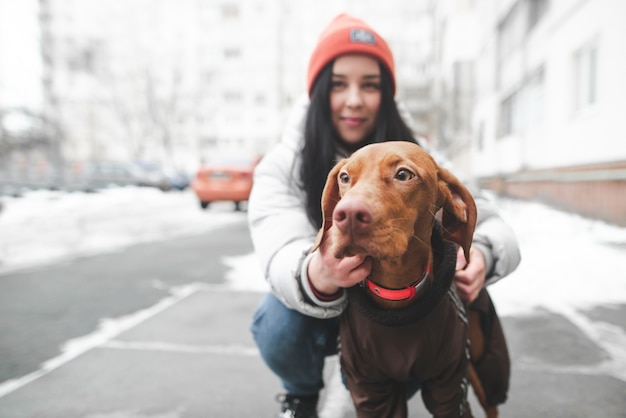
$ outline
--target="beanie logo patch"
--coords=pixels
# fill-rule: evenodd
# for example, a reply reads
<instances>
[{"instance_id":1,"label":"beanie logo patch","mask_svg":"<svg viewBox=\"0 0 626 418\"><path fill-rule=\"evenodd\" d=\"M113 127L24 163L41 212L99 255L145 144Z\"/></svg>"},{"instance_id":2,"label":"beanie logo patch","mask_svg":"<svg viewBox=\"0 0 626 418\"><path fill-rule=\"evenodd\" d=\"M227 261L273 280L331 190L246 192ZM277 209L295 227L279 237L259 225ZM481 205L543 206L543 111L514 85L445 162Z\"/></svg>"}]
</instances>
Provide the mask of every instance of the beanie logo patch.
<instances>
[{"instance_id":1,"label":"beanie logo patch","mask_svg":"<svg viewBox=\"0 0 626 418\"><path fill-rule=\"evenodd\" d=\"M350 29L350 41L358 43L365 43L369 44L374 45L376 44L374 35L370 32L363 29Z\"/></svg>"}]
</instances>

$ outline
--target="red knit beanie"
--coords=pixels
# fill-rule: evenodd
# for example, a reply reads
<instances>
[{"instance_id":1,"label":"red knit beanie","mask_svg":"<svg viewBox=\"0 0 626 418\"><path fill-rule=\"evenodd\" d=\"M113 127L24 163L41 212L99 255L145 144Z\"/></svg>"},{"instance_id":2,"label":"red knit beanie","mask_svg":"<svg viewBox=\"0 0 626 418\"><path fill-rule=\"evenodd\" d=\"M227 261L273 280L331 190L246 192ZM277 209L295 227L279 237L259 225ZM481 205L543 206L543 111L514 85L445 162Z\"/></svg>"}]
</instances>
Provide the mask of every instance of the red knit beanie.
<instances>
[{"instance_id":1,"label":"red knit beanie","mask_svg":"<svg viewBox=\"0 0 626 418\"><path fill-rule=\"evenodd\" d=\"M392 53L384 39L366 23L347 14L340 14L331 22L321 34L317 45L311 56L308 69L307 82L309 96L315 80L324 66L339 56L348 53L362 53L370 55L379 60L389 71L392 78L393 90L395 95L395 80L394 63Z\"/></svg>"}]
</instances>

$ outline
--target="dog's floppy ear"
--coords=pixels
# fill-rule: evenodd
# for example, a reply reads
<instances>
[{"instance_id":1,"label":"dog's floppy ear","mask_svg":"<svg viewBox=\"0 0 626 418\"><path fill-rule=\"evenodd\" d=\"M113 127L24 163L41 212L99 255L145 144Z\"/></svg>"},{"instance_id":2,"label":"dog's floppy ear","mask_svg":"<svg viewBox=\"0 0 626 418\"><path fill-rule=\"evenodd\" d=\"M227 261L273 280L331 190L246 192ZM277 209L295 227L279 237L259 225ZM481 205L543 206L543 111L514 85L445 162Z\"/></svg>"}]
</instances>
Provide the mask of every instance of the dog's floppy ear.
<instances>
[{"instance_id":1,"label":"dog's floppy ear","mask_svg":"<svg viewBox=\"0 0 626 418\"><path fill-rule=\"evenodd\" d=\"M469 262L469 252L476 223L477 213L475 202L469 190L452 174L447 170L440 167L438 175L439 200L438 206L442 208L442 234L444 239L452 241L460 245L463 249L466 260Z\"/></svg>"},{"instance_id":2,"label":"dog's floppy ear","mask_svg":"<svg viewBox=\"0 0 626 418\"><path fill-rule=\"evenodd\" d=\"M339 192L339 187L337 177L341 168L346 160L341 160L333 167L328 175L326 183L322 193L321 203L322 215L322 226L319 231L311 251L315 250L322 244L324 235L328 231L332 225L332 217L334 209L340 199Z\"/></svg>"}]
</instances>

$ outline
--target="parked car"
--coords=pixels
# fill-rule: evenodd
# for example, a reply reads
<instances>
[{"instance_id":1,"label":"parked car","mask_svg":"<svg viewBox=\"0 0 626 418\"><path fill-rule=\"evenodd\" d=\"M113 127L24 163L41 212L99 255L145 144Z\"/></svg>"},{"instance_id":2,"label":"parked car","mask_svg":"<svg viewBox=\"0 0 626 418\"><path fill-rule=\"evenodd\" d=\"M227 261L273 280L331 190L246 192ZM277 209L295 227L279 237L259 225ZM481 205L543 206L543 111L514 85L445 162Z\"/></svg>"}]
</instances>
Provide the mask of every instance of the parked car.
<instances>
[{"instance_id":1,"label":"parked car","mask_svg":"<svg viewBox=\"0 0 626 418\"><path fill-rule=\"evenodd\" d=\"M200 167L191 183L191 187L197 196L199 200L201 208L206 209L211 202L222 201L231 201L235 203L235 210L241 210L241 203L246 202L249 198L252 186L254 169L259 160L259 157L241 157L222 157L214 159Z\"/></svg>"},{"instance_id":2,"label":"parked car","mask_svg":"<svg viewBox=\"0 0 626 418\"><path fill-rule=\"evenodd\" d=\"M172 168L164 167L163 172L171 187L172 188L178 190L185 190L189 186L190 182L190 176L186 173L182 171Z\"/></svg>"},{"instance_id":3,"label":"parked car","mask_svg":"<svg viewBox=\"0 0 626 418\"><path fill-rule=\"evenodd\" d=\"M163 167L153 163L141 161L138 161L133 164L136 174L140 179L140 186L155 187L163 191L168 191L174 189L179 190L183 190L187 188L189 184L189 177L184 173L174 169Z\"/></svg>"},{"instance_id":4,"label":"parked car","mask_svg":"<svg viewBox=\"0 0 626 418\"><path fill-rule=\"evenodd\" d=\"M90 161L79 168L77 178L79 183L78 188L87 191L95 191L102 188L125 186L139 186L141 182L141 177L135 168L129 163L102 161Z\"/></svg>"}]
</instances>

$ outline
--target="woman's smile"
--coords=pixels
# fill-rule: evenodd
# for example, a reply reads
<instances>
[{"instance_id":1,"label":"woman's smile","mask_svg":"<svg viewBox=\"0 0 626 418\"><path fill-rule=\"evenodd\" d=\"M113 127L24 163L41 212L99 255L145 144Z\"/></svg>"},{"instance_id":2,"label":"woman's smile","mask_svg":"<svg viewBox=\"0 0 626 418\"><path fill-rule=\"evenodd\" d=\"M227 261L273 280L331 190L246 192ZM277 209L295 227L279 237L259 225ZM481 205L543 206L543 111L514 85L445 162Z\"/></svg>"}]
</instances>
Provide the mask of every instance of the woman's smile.
<instances>
[{"instance_id":1,"label":"woman's smile","mask_svg":"<svg viewBox=\"0 0 626 418\"><path fill-rule=\"evenodd\" d=\"M341 117L341 121L345 123L348 127L357 127L364 123L366 119L365 118L353 117Z\"/></svg>"}]
</instances>

